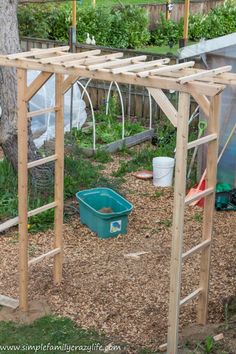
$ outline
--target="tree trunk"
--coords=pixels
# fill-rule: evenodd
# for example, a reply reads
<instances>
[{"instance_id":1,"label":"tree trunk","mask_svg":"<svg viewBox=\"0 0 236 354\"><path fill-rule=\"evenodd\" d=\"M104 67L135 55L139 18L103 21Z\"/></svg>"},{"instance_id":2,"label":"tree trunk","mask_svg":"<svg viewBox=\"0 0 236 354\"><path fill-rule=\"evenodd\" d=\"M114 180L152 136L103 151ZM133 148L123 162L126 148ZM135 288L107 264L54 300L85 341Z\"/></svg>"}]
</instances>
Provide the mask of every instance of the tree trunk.
<instances>
[{"instance_id":1,"label":"tree trunk","mask_svg":"<svg viewBox=\"0 0 236 354\"><path fill-rule=\"evenodd\" d=\"M6 157L12 164L15 170L17 168L18 160L17 159L17 88L16 71L14 68L4 67L0 67L0 104L2 112L0 119L0 145L2 148ZM0 54L9 54L16 53L20 51L18 28L17 13L18 0L0 0ZM34 143L29 122L28 155L28 160L32 161L40 158L40 155ZM48 168L33 168L30 172L34 182L37 185L36 179L42 176L44 170L46 174L43 179L45 182L52 177L52 168L46 167Z\"/></svg>"}]
</instances>

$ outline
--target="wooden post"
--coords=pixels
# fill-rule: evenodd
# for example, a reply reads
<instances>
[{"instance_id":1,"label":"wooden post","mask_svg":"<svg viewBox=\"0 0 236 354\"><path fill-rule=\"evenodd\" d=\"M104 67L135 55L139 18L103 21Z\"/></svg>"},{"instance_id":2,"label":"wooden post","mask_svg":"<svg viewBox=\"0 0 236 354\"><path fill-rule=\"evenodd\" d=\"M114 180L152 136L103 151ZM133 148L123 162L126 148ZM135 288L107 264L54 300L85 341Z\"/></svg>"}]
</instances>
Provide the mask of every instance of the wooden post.
<instances>
[{"instance_id":1,"label":"wooden post","mask_svg":"<svg viewBox=\"0 0 236 354\"><path fill-rule=\"evenodd\" d=\"M185 4L184 21L184 33L183 35L184 43L185 47L187 45L188 37L188 31L189 21L190 5L190 0L185 0Z\"/></svg>"},{"instance_id":2,"label":"wooden post","mask_svg":"<svg viewBox=\"0 0 236 354\"><path fill-rule=\"evenodd\" d=\"M201 251L200 278L200 287L203 289L199 298L197 309L197 320L199 324L206 324L207 319L208 299L209 285L210 267L211 247L209 246ZM215 191L217 169L218 149L218 138L208 143L207 159L206 188L213 188ZM214 214L215 192L205 197L204 211L203 222L203 232L202 241L211 240L212 238L213 218ZM220 95L217 95L211 99L210 112L208 123L208 128L209 134L219 134L219 123L220 101Z\"/></svg>"},{"instance_id":3,"label":"wooden post","mask_svg":"<svg viewBox=\"0 0 236 354\"><path fill-rule=\"evenodd\" d=\"M96 5L96 0L92 0L93 2L93 6L95 9Z\"/></svg>"},{"instance_id":4,"label":"wooden post","mask_svg":"<svg viewBox=\"0 0 236 354\"><path fill-rule=\"evenodd\" d=\"M168 6L171 2L171 0L167 0L166 5L166 20L170 20L170 15L169 6Z\"/></svg>"},{"instance_id":5,"label":"wooden post","mask_svg":"<svg viewBox=\"0 0 236 354\"><path fill-rule=\"evenodd\" d=\"M18 95L17 101L18 109L18 202L19 224L19 303L20 309L24 312L28 312L28 219L27 215L28 211L28 171L27 167L28 159L28 130L27 107L27 103L25 99L26 95L27 81L27 71L24 69L17 69L17 81L18 89L17 87Z\"/></svg>"},{"instance_id":6,"label":"wooden post","mask_svg":"<svg viewBox=\"0 0 236 354\"><path fill-rule=\"evenodd\" d=\"M64 196L64 99L62 90L62 86L64 77L62 74L55 74L55 105L57 108L55 116L55 154L57 155L57 159L55 163L55 201L57 205L55 209L54 224L55 235L54 248L60 248L61 252L54 256L54 281L57 285L61 282L62 276L63 247L63 218Z\"/></svg>"},{"instance_id":7,"label":"wooden post","mask_svg":"<svg viewBox=\"0 0 236 354\"><path fill-rule=\"evenodd\" d=\"M178 346L179 309L180 305L181 272L182 270L182 247L183 239L184 217L186 186L187 151L188 137L188 123L190 107L190 94L181 92L179 95L179 101L177 127L176 165L175 168L175 185L174 200L173 223L172 248L170 274L170 296L169 307L168 330L168 347L167 354L176 354Z\"/></svg>"},{"instance_id":8,"label":"wooden post","mask_svg":"<svg viewBox=\"0 0 236 354\"><path fill-rule=\"evenodd\" d=\"M73 0L72 5L72 26L75 27L76 27L76 0Z\"/></svg>"}]
</instances>

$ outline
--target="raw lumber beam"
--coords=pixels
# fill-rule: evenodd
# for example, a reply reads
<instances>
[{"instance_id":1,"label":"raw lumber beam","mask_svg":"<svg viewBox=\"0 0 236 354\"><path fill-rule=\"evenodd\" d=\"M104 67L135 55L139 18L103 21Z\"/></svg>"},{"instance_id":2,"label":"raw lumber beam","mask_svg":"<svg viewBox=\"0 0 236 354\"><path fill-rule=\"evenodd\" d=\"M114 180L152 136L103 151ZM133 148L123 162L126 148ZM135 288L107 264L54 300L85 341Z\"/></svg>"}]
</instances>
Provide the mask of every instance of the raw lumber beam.
<instances>
[{"instance_id":1,"label":"raw lumber beam","mask_svg":"<svg viewBox=\"0 0 236 354\"><path fill-rule=\"evenodd\" d=\"M106 68L106 69L111 68L111 67L125 64L130 63L135 63L140 62L146 60L147 56L143 55L142 56L130 57L132 58L119 59L102 63L90 65L89 64L88 68L90 71L99 69Z\"/></svg>"},{"instance_id":2,"label":"raw lumber beam","mask_svg":"<svg viewBox=\"0 0 236 354\"><path fill-rule=\"evenodd\" d=\"M201 95L196 92L193 92L191 93L193 97L203 111L206 116L209 117L210 109L210 103L206 96L205 95Z\"/></svg>"},{"instance_id":3,"label":"raw lumber beam","mask_svg":"<svg viewBox=\"0 0 236 354\"><path fill-rule=\"evenodd\" d=\"M166 64L170 62L170 59L168 58L164 58L166 59L160 59L147 62L145 62L129 65L128 66L115 68L111 70L113 74L126 73L124 72L140 69L145 69L149 67L153 67L158 66L162 64Z\"/></svg>"},{"instance_id":4,"label":"raw lumber beam","mask_svg":"<svg viewBox=\"0 0 236 354\"><path fill-rule=\"evenodd\" d=\"M181 279L182 267L182 252L183 244L184 222L184 211L185 205L184 201L186 192L186 180L187 158L188 125L190 105L190 95L186 93L181 92L179 96L178 116L177 139L176 153L175 176L174 199L174 203L172 235L170 280L170 285L168 327L168 354L177 354L178 350L178 336L179 322L180 300Z\"/></svg>"},{"instance_id":5,"label":"raw lumber beam","mask_svg":"<svg viewBox=\"0 0 236 354\"><path fill-rule=\"evenodd\" d=\"M202 288L199 288L193 292L180 301L180 306L182 306L186 304L194 299L200 295L202 291Z\"/></svg>"},{"instance_id":6,"label":"raw lumber beam","mask_svg":"<svg viewBox=\"0 0 236 354\"><path fill-rule=\"evenodd\" d=\"M56 47L45 49L39 49L31 51L26 52L22 52L14 54L7 55L7 58L10 59L20 59L34 56L38 54L40 54L49 53L47 54L54 53L60 51L67 51L71 48L68 46L64 46L60 47Z\"/></svg>"},{"instance_id":7,"label":"raw lumber beam","mask_svg":"<svg viewBox=\"0 0 236 354\"><path fill-rule=\"evenodd\" d=\"M27 90L25 97L26 95L26 101L28 102L40 89L50 78L50 77L54 74L46 72L41 72L33 81L28 87Z\"/></svg>"},{"instance_id":8,"label":"raw lumber beam","mask_svg":"<svg viewBox=\"0 0 236 354\"><path fill-rule=\"evenodd\" d=\"M200 80L205 77L208 78L210 78L216 75L217 74L221 74L232 70L232 66L224 66L215 69L202 71L202 72L197 73L187 76L182 77L177 80L180 84L184 84L195 80Z\"/></svg>"},{"instance_id":9,"label":"raw lumber beam","mask_svg":"<svg viewBox=\"0 0 236 354\"><path fill-rule=\"evenodd\" d=\"M13 298L7 296L1 295L0 296L0 305L12 308L12 309L16 309L19 305L19 301Z\"/></svg>"},{"instance_id":10,"label":"raw lumber beam","mask_svg":"<svg viewBox=\"0 0 236 354\"><path fill-rule=\"evenodd\" d=\"M210 134L208 135L203 137L195 140L188 143L188 149L191 149L197 146L205 144L217 139L218 138L217 134Z\"/></svg>"},{"instance_id":11,"label":"raw lumber beam","mask_svg":"<svg viewBox=\"0 0 236 354\"><path fill-rule=\"evenodd\" d=\"M89 58L84 59L83 64L82 66L89 65L94 63L98 63L103 62L105 61L114 59L123 57L124 53L120 52L116 52L118 53L107 54L102 56L96 56ZM63 64L63 66L68 67L74 67L78 66L81 62L77 61L79 60L73 60L75 61L70 61Z\"/></svg>"},{"instance_id":12,"label":"raw lumber beam","mask_svg":"<svg viewBox=\"0 0 236 354\"><path fill-rule=\"evenodd\" d=\"M61 249L59 248L55 248L57 249L54 249L46 253L32 259L28 262L29 267L30 266L36 264L40 262L46 258L50 258L55 256L56 255L61 252Z\"/></svg>"},{"instance_id":13,"label":"raw lumber beam","mask_svg":"<svg viewBox=\"0 0 236 354\"><path fill-rule=\"evenodd\" d=\"M164 66L160 68L149 70L137 73L137 76L142 77L146 77L150 75L156 75L166 73L164 72L170 73L170 72L179 70L183 68L190 67L194 66L195 62L194 61L190 61L190 62L165 66Z\"/></svg>"},{"instance_id":14,"label":"raw lumber beam","mask_svg":"<svg viewBox=\"0 0 236 354\"><path fill-rule=\"evenodd\" d=\"M148 90L156 102L160 107L167 117L176 128L177 126L177 117L178 113L177 111L165 94L161 89L158 89L148 88Z\"/></svg>"},{"instance_id":15,"label":"raw lumber beam","mask_svg":"<svg viewBox=\"0 0 236 354\"><path fill-rule=\"evenodd\" d=\"M101 50L90 50L92 51L88 51L77 53L65 54L60 56L54 57L47 57L40 60L40 63L57 63L79 59L86 58L93 56L98 55L101 53Z\"/></svg>"}]
</instances>

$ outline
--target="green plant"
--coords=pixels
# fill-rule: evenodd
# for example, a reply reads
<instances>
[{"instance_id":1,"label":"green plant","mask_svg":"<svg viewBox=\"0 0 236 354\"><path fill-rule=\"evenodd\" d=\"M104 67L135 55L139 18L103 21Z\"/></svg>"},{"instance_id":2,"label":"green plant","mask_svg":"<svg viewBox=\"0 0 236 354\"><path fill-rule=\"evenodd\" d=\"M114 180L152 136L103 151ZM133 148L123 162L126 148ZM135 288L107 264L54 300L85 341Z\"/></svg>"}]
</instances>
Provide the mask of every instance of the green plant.
<instances>
[{"instance_id":1,"label":"green plant","mask_svg":"<svg viewBox=\"0 0 236 354\"><path fill-rule=\"evenodd\" d=\"M182 20L178 23L171 19L169 20L166 19L165 14L161 13L160 16L160 20L157 24L157 28L152 32L151 39L152 43L159 46L165 45L169 45L171 46L177 43L180 38L181 38L183 30L183 22Z\"/></svg>"},{"instance_id":2,"label":"green plant","mask_svg":"<svg viewBox=\"0 0 236 354\"><path fill-rule=\"evenodd\" d=\"M98 149L94 155L93 154L93 159L98 162L103 163L107 163L113 161L112 157L110 153L104 150Z\"/></svg>"},{"instance_id":3,"label":"green plant","mask_svg":"<svg viewBox=\"0 0 236 354\"><path fill-rule=\"evenodd\" d=\"M203 218L203 215L199 212L195 212L193 216L193 219L197 222L202 222Z\"/></svg>"}]
</instances>

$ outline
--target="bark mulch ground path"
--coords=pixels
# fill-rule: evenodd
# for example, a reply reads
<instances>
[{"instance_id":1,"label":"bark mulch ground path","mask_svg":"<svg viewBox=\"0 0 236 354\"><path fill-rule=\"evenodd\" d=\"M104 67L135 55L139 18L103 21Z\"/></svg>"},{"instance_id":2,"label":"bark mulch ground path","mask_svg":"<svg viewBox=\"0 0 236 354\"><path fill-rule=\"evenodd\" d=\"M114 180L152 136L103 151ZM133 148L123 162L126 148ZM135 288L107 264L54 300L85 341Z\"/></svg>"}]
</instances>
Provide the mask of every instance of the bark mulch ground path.
<instances>
[{"instance_id":1,"label":"bark mulch ground path","mask_svg":"<svg viewBox=\"0 0 236 354\"><path fill-rule=\"evenodd\" d=\"M128 343L135 347L143 346L155 349L166 341L169 286L169 275L171 244L171 228L173 196L173 189L154 188L151 181L136 180L132 174L128 174L122 188L128 200L133 203L134 209L129 219L128 235L102 240L80 223L79 216L75 216L64 226L65 240L65 253L62 285L55 287L52 280L52 261L46 261L33 266L30 272L30 299L46 299L53 311L60 315L71 317L82 327L104 332L109 336ZM209 322L222 321L224 309L223 300L236 292L236 225L234 212L219 212L215 214L214 241L212 249L212 266L209 303ZM0 261L0 293L11 296L17 296L17 246L18 238L17 231L11 231L0 237L1 256ZM202 214L200 208L186 209L186 218L184 251L200 242ZM199 257L196 255L185 262L183 269L182 297L196 289L199 279ZM50 250L53 231L30 235L30 258ZM181 313L181 328L195 321L195 306L186 304ZM126 257L127 253L140 252L148 252L136 258Z\"/></svg>"}]
</instances>

